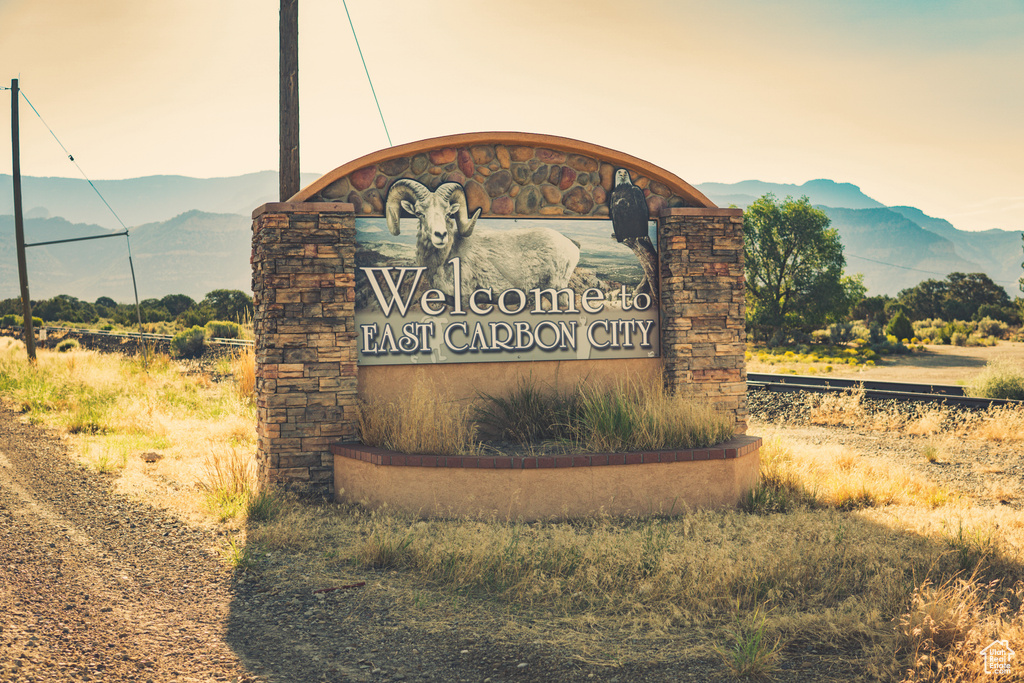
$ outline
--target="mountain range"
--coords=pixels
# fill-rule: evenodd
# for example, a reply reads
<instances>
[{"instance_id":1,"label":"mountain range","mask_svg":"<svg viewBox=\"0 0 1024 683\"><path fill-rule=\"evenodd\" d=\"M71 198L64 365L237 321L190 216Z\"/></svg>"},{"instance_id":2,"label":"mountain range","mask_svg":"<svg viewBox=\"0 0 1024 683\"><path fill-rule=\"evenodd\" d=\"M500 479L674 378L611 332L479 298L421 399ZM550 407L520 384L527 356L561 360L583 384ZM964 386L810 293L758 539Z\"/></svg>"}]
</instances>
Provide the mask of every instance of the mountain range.
<instances>
[{"instance_id":1,"label":"mountain range","mask_svg":"<svg viewBox=\"0 0 1024 683\"><path fill-rule=\"evenodd\" d=\"M93 182L131 232L132 265L138 279L139 298L161 297L172 292L199 298L216 288L250 290L251 211L265 202L277 201L277 173L263 172L228 178L199 179L176 176L161 176ZM870 294L894 294L927 278L941 279L951 272L984 272L1017 297L1022 257L1021 232L1008 230L964 231L910 206L886 206L866 195L855 185L820 179L795 186L751 180L732 184L706 183L695 186L719 206L746 206L768 191L780 198L805 196L829 215L843 242L848 274L862 273ZM123 236L64 244L33 247L27 253L31 297L36 300L66 293L90 302L103 295L125 302L133 299L127 245ZM122 226L84 179L23 177L26 242L30 243L118 232ZM14 240L11 176L0 175L0 298L16 297L19 292ZM316 174L303 174L303 184L316 180Z\"/></svg>"}]
</instances>

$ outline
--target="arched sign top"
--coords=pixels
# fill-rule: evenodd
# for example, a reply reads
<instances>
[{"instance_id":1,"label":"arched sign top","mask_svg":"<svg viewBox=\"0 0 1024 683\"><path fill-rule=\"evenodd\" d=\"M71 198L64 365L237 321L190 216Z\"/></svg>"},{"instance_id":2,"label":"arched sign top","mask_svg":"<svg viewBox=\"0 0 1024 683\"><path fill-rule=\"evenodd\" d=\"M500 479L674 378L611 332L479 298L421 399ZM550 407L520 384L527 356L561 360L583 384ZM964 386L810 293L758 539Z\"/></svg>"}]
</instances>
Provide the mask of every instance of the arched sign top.
<instances>
[{"instance_id":1,"label":"arched sign top","mask_svg":"<svg viewBox=\"0 0 1024 683\"><path fill-rule=\"evenodd\" d=\"M478 132L432 138L380 150L351 161L322 176L290 198L289 202L348 202L355 205L357 214L382 215L384 198L391 184L399 178L414 179L432 188L444 182L455 182L465 187L472 208L481 208L484 216L540 215L570 217L607 217L606 195L611 191L617 171L626 169L646 196L651 218L658 217L664 209L688 207L718 208L707 197L679 177L655 165L619 151L568 138L521 132Z\"/></svg>"}]
</instances>

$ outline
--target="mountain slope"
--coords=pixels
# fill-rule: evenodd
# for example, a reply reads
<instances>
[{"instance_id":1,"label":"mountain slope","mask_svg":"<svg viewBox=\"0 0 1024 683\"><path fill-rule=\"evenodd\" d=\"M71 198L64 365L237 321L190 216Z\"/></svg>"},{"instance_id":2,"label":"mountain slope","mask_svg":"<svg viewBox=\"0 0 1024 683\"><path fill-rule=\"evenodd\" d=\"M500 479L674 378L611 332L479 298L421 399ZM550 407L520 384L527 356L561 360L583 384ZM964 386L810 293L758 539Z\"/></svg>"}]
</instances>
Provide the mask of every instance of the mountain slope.
<instances>
[{"instance_id":1,"label":"mountain slope","mask_svg":"<svg viewBox=\"0 0 1024 683\"><path fill-rule=\"evenodd\" d=\"M278 201L278 174L272 170L233 177L203 179L178 176L152 176L122 180L96 180L94 184L128 227L166 220L192 210L214 213L250 215L253 210L264 203ZM74 223L95 224L112 230L122 227L84 179L22 176L23 205L26 218L60 216ZM13 214L12 176L0 174L0 215ZM318 174L302 174L302 183L307 184L318 178Z\"/></svg>"},{"instance_id":2,"label":"mountain slope","mask_svg":"<svg viewBox=\"0 0 1024 683\"><path fill-rule=\"evenodd\" d=\"M870 293L893 295L926 279L943 279L949 272L986 272L988 268L977 262L966 258L957 251L953 242L924 228L889 208L865 209L849 209L829 207L818 207L825 211L840 234L847 262L846 273L863 273L865 283Z\"/></svg>"},{"instance_id":3,"label":"mountain slope","mask_svg":"<svg viewBox=\"0 0 1024 683\"><path fill-rule=\"evenodd\" d=\"M771 183L755 180L744 181L730 184L720 183L703 183L695 187L718 205L726 207L732 205L746 207L756 199L766 193L771 193L781 200L788 196L799 198L806 195L813 204L833 207L859 209L884 207L883 204L867 196L855 185L848 183L838 183L826 179L810 180L801 185Z\"/></svg>"},{"instance_id":4,"label":"mountain slope","mask_svg":"<svg viewBox=\"0 0 1024 683\"><path fill-rule=\"evenodd\" d=\"M172 293L183 293L197 300L213 289L224 288L249 291L251 286L251 219L244 215L189 211L170 220L142 225L131 231L131 246L140 299L159 297ZM30 295L34 299L49 298L57 294L68 294L91 302L101 296L109 296L118 301L132 301L133 294L127 247L123 236L114 238L32 248L27 251ZM0 298L17 297L19 289L13 234L13 216L0 216ZM91 234L107 232L95 225L70 224L62 219L25 219L26 240L30 242Z\"/></svg>"}]
</instances>

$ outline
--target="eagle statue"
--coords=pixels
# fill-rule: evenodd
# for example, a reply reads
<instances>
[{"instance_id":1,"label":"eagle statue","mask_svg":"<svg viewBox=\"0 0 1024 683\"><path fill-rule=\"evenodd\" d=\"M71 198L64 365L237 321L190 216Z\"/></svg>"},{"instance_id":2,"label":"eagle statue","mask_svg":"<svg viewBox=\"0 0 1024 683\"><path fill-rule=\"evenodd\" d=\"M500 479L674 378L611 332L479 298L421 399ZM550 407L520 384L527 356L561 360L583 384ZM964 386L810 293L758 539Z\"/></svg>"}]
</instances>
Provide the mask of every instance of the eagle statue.
<instances>
[{"instance_id":1,"label":"eagle statue","mask_svg":"<svg viewBox=\"0 0 1024 683\"><path fill-rule=\"evenodd\" d=\"M617 169L615 175L615 184L609 196L609 210L615 239L629 247L636 255L645 275L633 293L647 292L654 299L658 296L659 266L658 253L649 236L649 210L643 190L633 184L627 169Z\"/></svg>"},{"instance_id":2,"label":"eagle statue","mask_svg":"<svg viewBox=\"0 0 1024 683\"><path fill-rule=\"evenodd\" d=\"M615 175L615 183L609 197L609 209L615 238L618 242L622 242L626 239L644 237L648 235L648 220L649 213L644 192L638 187L632 184L628 169L617 169Z\"/></svg>"}]
</instances>

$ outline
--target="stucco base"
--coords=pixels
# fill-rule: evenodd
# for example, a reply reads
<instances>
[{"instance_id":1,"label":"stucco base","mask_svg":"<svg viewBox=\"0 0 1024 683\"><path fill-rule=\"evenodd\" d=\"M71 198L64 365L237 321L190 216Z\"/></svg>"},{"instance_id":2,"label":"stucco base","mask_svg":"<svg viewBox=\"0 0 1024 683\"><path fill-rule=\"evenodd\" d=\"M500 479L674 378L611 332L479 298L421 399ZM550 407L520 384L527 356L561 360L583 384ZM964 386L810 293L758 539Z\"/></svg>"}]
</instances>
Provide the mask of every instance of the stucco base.
<instances>
[{"instance_id":1,"label":"stucco base","mask_svg":"<svg viewBox=\"0 0 1024 683\"><path fill-rule=\"evenodd\" d=\"M730 459L677 462L655 462L628 465L539 469L483 469L440 467L411 467L378 465L338 455L334 456L334 486L336 501L356 503L372 509L386 507L424 517L478 517L528 521L540 519L585 517L598 514L627 515L672 514L691 508L718 508L738 505L744 494L756 486L759 469L759 448L743 456Z\"/></svg>"}]
</instances>

